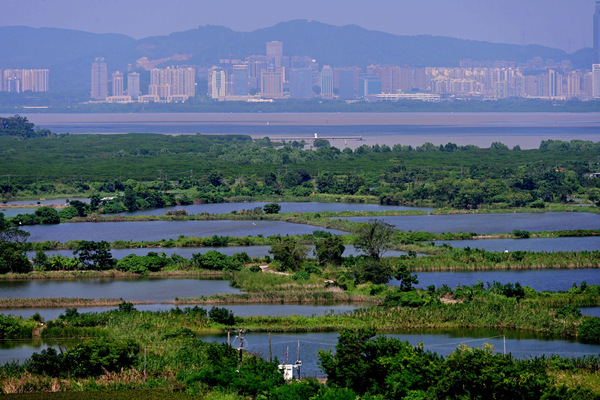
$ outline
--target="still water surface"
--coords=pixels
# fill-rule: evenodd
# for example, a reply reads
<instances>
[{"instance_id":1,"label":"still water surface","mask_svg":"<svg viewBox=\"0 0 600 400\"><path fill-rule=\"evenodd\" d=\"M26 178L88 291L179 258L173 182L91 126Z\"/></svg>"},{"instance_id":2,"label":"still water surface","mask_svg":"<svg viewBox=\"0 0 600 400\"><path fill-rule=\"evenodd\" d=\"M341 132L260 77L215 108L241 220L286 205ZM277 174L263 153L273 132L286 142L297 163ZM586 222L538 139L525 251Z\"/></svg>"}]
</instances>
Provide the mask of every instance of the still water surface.
<instances>
[{"instance_id":1,"label":"still water surface","mask_svg":"<svg viewBox=\"0 0 600 400\"><path fill-rule=\"evenodd\" d=\"M229 287L229 281L221 280L175 279L156 279L144 277L139 278L56 280L4 281L0 281L0 298L38 298L59 297L92 299L107 298L117 299L122 298L129 301L154 301L158 302L173 300L177 297L184 298L190 298L223 293L239 293L241 290Z\"/></svg>"},{"instance_id":2,"label":"still water surface","mask_svg":"<svg viewBox=\"0 0 600 400\"><path fill-rule=\"evenodd\" d=\"M406 341L413 345L424 343L425 349L444 355L451 354L461 342L471 347L481 347L486 343L492 344L496 352L503 353L504 343L502 335L506 334L506 351L519 358L554 354L567 357L578 357L588 355L597 355L600 351L600 345L586 344L573 341L554 339L543 335L524 332L485 330L426 330L422 331L409 331L385 335ZM286 351L288 351L288 361L294 363L297 358L298 341L300 343L300 358L303 363L301 371L303 377L325 377L318 365L318 351L331 349L334 353L338 336L338 332L322 333L271 334L272 350L273 356L282 361L286 361ZM0 342L0 362L16 360L22 362L33 353L50 347L57 348L57 343L47 338L37 340ZM269 356L269 339L267 334L257 333L250 333L245 336L246 349L265 358ZM200 335L200 339L208 342L227 343L227 334ZM78 343L77 339L63 339L58 342L63 346L72 346Z\"/></svg>"},{"instance_id":3,"label":"still water surface","mask_svg":"<svg viewBox=\"0 0 600 400\"><path fill-rule=\"evenodd\" d=\"M354 212L367 211L401 211L420 210L429 212L435 208L427 207L385 206L374 204L325 203L313 202L280 202L281 208L281 213L304 213L327 212L337 212L350 211ZM122 213L117 215L165 215L167 211L184 210L189 214L198 214L202 213L219 214L226 214L232 211L251 210L257 207L263 208L266 202L241 202L239 203L199 204L183 206L170 207L150 210Z\"/></svg>"},{"instance_id":4,"label":"still water surface","mask_svg":"<svg viewBox=\"0 0 600 400\"><path fill-rule=\"evenodd\" d=\"M403 231L417 231L437 233L444 233L473 232L481 234L504 233L509 233L515 230L540 231L572 230L579 229L600 229L600 214L596 214L580 212L548 212L546 213L520 213L478 214L433 215L411 216L396 216L374 217L388 223ZM355 222L365 222L372 218L366 217L348 217L343 219Z\"/></svg>"},{"instance_id":5,"label":"still water surface","mask_svg":"<svg viewBox=\"0 0 600 400\"><path fill-rule=\"evenodd\" d=\"M14 217L20 214L31 214L35 212L37 208L9 208L7 209L0 209L0 212L3 213L5 218L9 218Z\"/></svg>"},{"instance_id":6,"label":"still water surface","mask_svg":"<svg viewBox=\"0 0 600 400\"><path fill-rule=\"evenodd\" d=\"M346 234L344 232L316 227L310 225L289 223L278 221L142 221L134 222L70 223L55 225L40 225L28 226L21 228L31 233L29 242L50 241L66 242L70 240L80 240L107 241L112 242L117 240L154 241L171 238L175 239L182 235L194 237L225 236L241 237L262 235L266 237L279 234L284 236L288 235L310 234L316 230L324 230L336 234Z\"/></svg>"},{"instance_id":7,"label":"still water surface","mask_svg":"<svg viewBox=\"0 0 600 400\"><path fill-rule=\"evenodd\" d=\"M496 352L503 353L504 343L503 337L496 337L505 333L493 330L449 330L443 331L428 330L417 332L409 332L385 335L409 342L412 346L424 342L425 349L444 355L451 354L461 342L471 347L481 347L486 343L492 344ZM338 333L325 333L271 334L273 356L281 361L285 360L286 351L289 347L289 361L293 363L297 358L298 341L300 341L300 357L303 363L301 371L304 376L325 377L317 364L319 350L335 349ZM506 351L519 358L554 354L572 357L587 355L597 355L600 351L600 345L583 344L574 341L554 340L542 335L523 334L519 332L506 332ZM269 358L268 334L247 334L245 337L248 344L248 350ZM222 334L201 336L201 340L227 343L227 334Z\"/></svg>"},{"instance_id":8,"label":"still water surface","mask_svg":"<svg viewBox=\"0 0 600 400\"><path fill-rule=\"evenodd\" d=\"M438 288L445 284L454 289L459 285L464 285L468 286L476 284L480 280L485 284L495 281L505 284L520 282L522 286L529 286L538 291L567 291L573 286L573 282L579 284L584 281L591 285L595 285L600 284L600 269L545 269L541 270L516 270L488 271L462 272L417 272L419 283L416 287L425 288L430 285L434 285ZM396 286L399 282L394 279L389 283Z\"/></svg>"},{"instance_id":9,"label":"still water surface","mask_svg":"<svg viewBox=\"0 0 600 400\"><path fill-rule=\"evenodd\" d=\"M463 248L468 247L481 249L492 252L513 251L552 252L565 251L569 252L594 251L600 250L600 237L564 237L562 238L544 238L522 239L501 239L469 240L435 241L436 246L440 246L446 244L456 248Z\"/></svg>"}]
</instances>

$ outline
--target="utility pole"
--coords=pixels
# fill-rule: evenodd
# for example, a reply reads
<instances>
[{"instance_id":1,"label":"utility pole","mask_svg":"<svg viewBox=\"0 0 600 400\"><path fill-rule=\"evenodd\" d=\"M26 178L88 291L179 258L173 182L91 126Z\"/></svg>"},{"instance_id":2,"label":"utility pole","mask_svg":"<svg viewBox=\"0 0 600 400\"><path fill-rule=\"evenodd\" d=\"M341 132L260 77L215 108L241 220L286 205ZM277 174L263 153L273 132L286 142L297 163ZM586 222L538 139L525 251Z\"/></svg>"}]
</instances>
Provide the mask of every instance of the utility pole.
<instances>
[{"instance_id":1,"label":"utility pole","mask_svg":"<svg viewBox=\"0 0 600 400\"><path fill-rule=\"evenodd\" d=\"M271 335L269 331L268 335L269 343L269 362L272 362L272 354L271 339Z\"/></svg>"},{"instance_id":2,"label":"utility pole","mask_svg":"<svg viewBox=\"0 0 600 400\"><path fill-rule=\"evenodd\" d=\"M243 347L243 342L244 338L242 335L242 329L239 329L238 332L238 339L239 343L238 347L239 355L239 359L240 367L242 366L243 360L243 351L242 353Z\"/></svg>"}]
</instances>

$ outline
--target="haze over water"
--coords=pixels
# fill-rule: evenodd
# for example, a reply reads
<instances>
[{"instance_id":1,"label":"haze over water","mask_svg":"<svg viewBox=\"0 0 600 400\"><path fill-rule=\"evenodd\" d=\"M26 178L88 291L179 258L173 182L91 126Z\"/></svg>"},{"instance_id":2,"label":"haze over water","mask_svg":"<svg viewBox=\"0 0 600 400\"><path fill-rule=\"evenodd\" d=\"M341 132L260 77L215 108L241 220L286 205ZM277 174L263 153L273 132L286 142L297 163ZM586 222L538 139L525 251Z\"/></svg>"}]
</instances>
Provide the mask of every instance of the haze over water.
<instances>
[{"instance_id":1,"label":"haze over water","mask_svg":"<svg viewBox=\"0 0 600 400\"><path fill-rule=\"evenodd\" d=\"M600 113L568 114L564 113L258 113L139 113L135 114L24 114L31 122L57 133L86 134L160 133L165 134L247 134L255 138L266 137L296 140L313 138L316 132L322 137L341 139L331 139L331 145L341 148L346 147L355 148L365 144L398 144L417 146L429 141L437 145L451 142L461 145L472 144L482 147L489 147L493 141L500 141L512 147L518 144L524 149L537 148L542 140L552 139L569 141L574 139L600 141ZM341 138L359 136L364 140L346 139Z\"/></svg>"}]
</instances>

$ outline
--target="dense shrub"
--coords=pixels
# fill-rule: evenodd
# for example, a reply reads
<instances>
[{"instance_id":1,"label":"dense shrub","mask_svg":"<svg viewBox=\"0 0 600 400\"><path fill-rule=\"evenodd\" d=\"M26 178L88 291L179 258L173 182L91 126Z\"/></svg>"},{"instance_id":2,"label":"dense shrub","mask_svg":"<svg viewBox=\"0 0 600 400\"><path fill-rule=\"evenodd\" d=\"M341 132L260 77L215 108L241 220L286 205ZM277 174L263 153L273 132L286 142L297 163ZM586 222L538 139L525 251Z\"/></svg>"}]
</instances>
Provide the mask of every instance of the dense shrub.
<instances>
[{"instance_id":1,"label":"dense shrub","mask_svg":"<svg viewBox=\"0 0 600 400\"><path fill-rule=\"evenodd\" d=\"M60 223L60 217L58 211L50 207L45 206L39 208L35 211L35 215L39 218L41 224L56 224Z\"/></svg>"},{"instance_id":2,"label":"dense shrub","mask_svg":"<svg viewBox=\"0 0 600 400\"><path fill-rule=\"evenodd\" d=\"M243 255L239 256L227 256L217 251L211 250L204 254L195 253L192 257L192 262L196 267L204 269L220 271L226 270L231 271L240 270L243 265L238 259L246 259Z\"/></svg>"},{"instance_id":3,"label":"dense shrub","mask_svg":"<svg viewBox=\"0 0 600 400\"><path fill-rule=\"evenodd\" d=\"M44 374L57 377L67 375L81 378L98 376L108 372L112 372L131 367L135 361L139 346L131 339L112 340L108 339L96 339L77 344L65 353L59 354L53 349L44 350L40 354L34 353L28 366L29 372Z\"/></svg>"},{"instance_id":4,"label":"dense shrub","mask_svg":"<svg viewBox=\"0 0 600 400\"><path fill-rule=\"evenodd\" d=\"M579 327L578 336L583 340L589 342L600 342L600 318L596 317L587 317L584 321Z\"/></svg>"},{"instance_id":5,"label":"dense shrub","mask_svg":"<svg viewBox=\"0 0 600 400\"><path fill-rule=\"evenodd\" d=\"M212 307L210 311L208 312L208 316L211 321L215 323L231 326L235 324L235 318L234 313L226 308Z\"/></svg>"},{"instance_id":6,"label":"dense shrub","mask_svg":"<svg viewBox=\"0 0 600 400\"><path fill-rule=\"evenodd\" d=\"M281 210L281 206L277 203L267 203L263 208L264 212L267 214L277 214Z\"/></svg>"}]
</instances>

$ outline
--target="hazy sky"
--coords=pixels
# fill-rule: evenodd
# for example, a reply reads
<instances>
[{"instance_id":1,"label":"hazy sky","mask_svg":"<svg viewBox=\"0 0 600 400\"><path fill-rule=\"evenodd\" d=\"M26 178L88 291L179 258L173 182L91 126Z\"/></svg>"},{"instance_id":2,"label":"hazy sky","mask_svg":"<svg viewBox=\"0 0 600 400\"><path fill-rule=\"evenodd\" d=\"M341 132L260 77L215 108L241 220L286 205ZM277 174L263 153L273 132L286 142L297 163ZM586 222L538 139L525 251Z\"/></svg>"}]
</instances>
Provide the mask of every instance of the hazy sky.
<instances>
[{"instance_id":1,"label":"hazy sky","mask_svg":"<svg viewBox=\"0 0 600 400\"><path fill-rule=\"evenodd\" d=\"M223 25L238 31L248 31L271 26L279 22L297 19L309 19L336 25L355 24L368 29L406 35L424 34L456 37L468 39L520 44L538 44L560 48L572 52L585 46L592 47L592 18L595 0L346 0L254 0L95 0L1 0L0 26L11 25L22 25L34 27L56 27L100 33L121 33L137 38L170 33L195 28L201 25Z\"/></svg>"}]
</instances>

